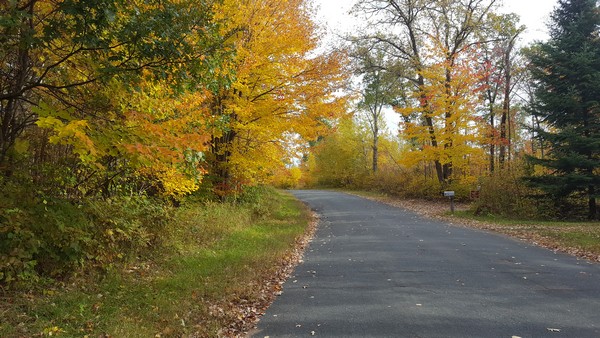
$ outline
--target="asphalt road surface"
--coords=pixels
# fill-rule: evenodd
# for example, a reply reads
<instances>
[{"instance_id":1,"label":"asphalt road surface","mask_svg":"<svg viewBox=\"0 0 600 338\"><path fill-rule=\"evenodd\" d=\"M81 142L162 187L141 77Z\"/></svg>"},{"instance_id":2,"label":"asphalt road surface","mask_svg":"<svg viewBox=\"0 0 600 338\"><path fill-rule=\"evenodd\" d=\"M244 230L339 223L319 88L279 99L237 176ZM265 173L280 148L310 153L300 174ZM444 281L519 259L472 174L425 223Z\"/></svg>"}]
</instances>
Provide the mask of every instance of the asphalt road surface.
<instances>
[{"instance_id":1,"label":"asphalt road surface","mask_svg":"<svg viewBox=\"0 0 600 338\"><path fill-rule=\"evenodd\" d=\"M462 228L423 218L407 211L342 193L322 191L294 191L295 195L321 215L319 228L305 255L304 262L297 267L292 277L285 283L283 292L263 316L253 337L530 337L600 337L600 265L557 253L497 234Z\"/></svg>"}]
</instances>

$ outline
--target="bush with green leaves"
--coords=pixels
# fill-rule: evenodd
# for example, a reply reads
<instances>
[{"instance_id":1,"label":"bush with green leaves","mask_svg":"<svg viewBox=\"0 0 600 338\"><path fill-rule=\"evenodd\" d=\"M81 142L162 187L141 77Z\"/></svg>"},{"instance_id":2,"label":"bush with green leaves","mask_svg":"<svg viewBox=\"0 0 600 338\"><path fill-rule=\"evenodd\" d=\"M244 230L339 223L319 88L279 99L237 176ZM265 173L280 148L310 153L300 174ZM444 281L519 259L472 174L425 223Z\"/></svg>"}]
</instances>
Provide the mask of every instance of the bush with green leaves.
<instances>
[{"instance_id":1,"label":"bush with green leaves","mask_svg":"<svg viewBox=\"0 0 600 338\"><path fill-rule=\"evenodd\" d=\"M160 243L161 233L172 218L172 207L163 201L151 199L142 196L92 200L83 203L45 196L31 186L24 185L4 184L0 199L0 285L11 285L32 283L44 278L62 278L68 276L81 269L106 269L116 262L131 259Z\"/></svg>"}]
</instances>

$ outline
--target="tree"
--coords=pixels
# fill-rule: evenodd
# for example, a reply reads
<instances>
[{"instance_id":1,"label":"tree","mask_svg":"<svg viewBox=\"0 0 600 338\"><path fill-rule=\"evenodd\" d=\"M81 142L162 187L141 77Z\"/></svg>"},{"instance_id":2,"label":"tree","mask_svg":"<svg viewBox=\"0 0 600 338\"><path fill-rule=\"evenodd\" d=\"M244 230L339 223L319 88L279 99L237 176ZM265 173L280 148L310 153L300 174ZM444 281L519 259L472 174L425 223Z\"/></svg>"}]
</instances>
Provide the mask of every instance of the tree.
<instances>
[{"instance_id":1,"label":"tree","mask_svg":"<svg viewBox=\"0 0 600 338\"><path fill-rule=\"evenodd\" d=\"M312 146L310 153L307 157L305 170L306 176L310 177L314 183L321 186L334 187L361 187L364 182L369 175L372 156L372 148L369 139L370 130L367 126L361 125L353 118L345 118L333 127L334 132L324 137Z\"/></svg>"},{"instance_id":2,"label":"tree","mask_svg":"<svg viewBox=\"0 0 600 338\"><path fill-rule=\"evenodd\" d=\"M551 38L548 42L540 44L531 57L532 75L537 87L535 93L537 103L532 109L535 115L540 117L545 127L536 129L539 139L550 143L546 158L530 158L531 162L545 167L548 171L542 175L528 177L528 181L552 195L557 201L576 193L582 193L587 197L588 217L593 220L598 217L596 202L600 180L598 173L600 166L600 13L596 0L560 0L551 17L550 33Z\"/></svg>"},{"instance_id":3,"label":"tree","mask_svg":"<svg viewBox=\"0 0 600 338\"><path fill-rule=\"evenodd\" d=\"M518 17L514 14L498 15L492 13L488 15L491 22L491 29L483 31L482 39L487 41L481 44L481 62L484 74L483 81L485 88L483 92L490 131L489 150L489 171L494 173L496 165L496 147L500 146L499 159L500 167L503 168L505 162L510 155L511 138L510 127L511 97L519 79L514 75L519 75L514 48L520 34L525 30L525 26L518 26ZM499 131L496 127L496 119L500 111ZM500 99L503 103L499 105Z\"/></svg>"},{"instance_id":4,"label":"tree","mask_svg":"<svg viewBox=\"0 0 600 338\"><path fill-rule=\"evenodd\" d=\"M127 101L128 94L134 103L140 87L152 87L157 83L164 87L164 98L173 98L184 92L202 92L218 83L227 82L226 76L217 76L222 62L230 52L222 46L222 38L218 34L218 26L212 20L212 1L146 1L142 3L118 0L80 1L28 1L4 1L0 3L0 168L3 177L10 177L15 170L16 144L27 133L36 134L35 124L49 130L52 143L67 147L66 152L74 151L82 163L94 162L96 166L91 172L106 168L124 153L118 151L118 141L138 127L124 127L134 108ZM126 132L110 142L103 134L112 132L122 126L119 132ZM111 91L118 87L119 103ZM43 154L44 149L33 150Z\"/></svg>"},{"instance_id":5,"label":"tree","mask_svg":"<svg viewBox=\"0 0 600 338\"><path fill-rule=\"evenodd\" d=\"M480 76L476 71L476 57L466 51L450 64L443 56L431 54L433 59L439 59L438 63L430 65L422 71L422 76L426 81L419 91L413 93L416 99L427 97L427 107L417 106L395 107L395 110L403 115L404 119L401 123L401 130L404 137L409 140L415 147L404 155L403 162L409 166L428 161L439 164L436 168L441 167L446 175L455 174L456 178L462 176L471 176L470 169L483 161L483 154L481 145L485 142L483 121L474 113L482 87L479 82ZM410 118L415 114L421 116L425 115L435 128L436 144L431 141L431 127L420 119ZM441 184L448 183L449 176L443 180L437 179Z\"/></svg>"},{"instance_id":6,"label":"tree","mask_svg":"<svg viewBox=\"0 0 600 338\"><path fill-rule=\"evenodd\" d=\"M345 99L336 93L344 84L347 77L345 69L346 57L341 51L317 55L314 51L317 45L316 25L311 21L309 9L305 0L246 0L242 1L226 0L218 7L220 15L217 19L223 22L223 30L238 32L229 39L237 51L231 67L236 75L236 80L230 87L222 87L213 104L213 114L224 126L215 132L210 143L211 150L208 158L211 164L210 170L216 184L227 190L240 183L249 183L261 181L279 165L287 153L288 143L300 140L314 140L328 128L327 120L333 120L345 111Z\"/></svg>"},{"instance_id":7,"label":"tree","mask_svg":"<svg viewBox=\"0 0 600 338\"><path fill-rule=\"evenodd\" d=\"M398 104L399 98L405 94L406 90L387 62L385 54L380 50L376 50L372 51L364 47L356 46L352 56L355 62L355 73L362 77L361 89L359 89L361 98L358 104L359 113L366 121L371 132L372 150L372 173L378 172L379 154L379 141L381 132L385 129L384 108L393 106Z\"/></svg>"},{"instance_id":8,"label":"tree","mask_svg":"<svg viewBox=\"0 0 600 338\"><path fill-rule=\"evenodd\" d=\"M448 182L452 177L454 156L460 154L453 151L454 146L461 148L465 144L453 142L451 135L460 136L454 112L463 109L455 107L456 90L452 86L461 84L454 79L455 68L459 67L466 52L478 43L477 32L485 28L487 15L495 5L496 0L454 0L434 1L396 0L392 1L376 0L360 0L354 10L374 19L373 25L381 31L358 38L370 41L375 47L384 45L389 56L395 58L400 73L396 75L412 84L413 98L413 107L400 107L406 117L416 118L420 120L416 125L423 126L414 130L427 137L427 147L434 149L428 159L434 162L438 180L442 183ZM440 85L443 87L437 102L432 102L431 87ZM411 112L403 108L413 108Z\"/></svg>"}]
</instances>

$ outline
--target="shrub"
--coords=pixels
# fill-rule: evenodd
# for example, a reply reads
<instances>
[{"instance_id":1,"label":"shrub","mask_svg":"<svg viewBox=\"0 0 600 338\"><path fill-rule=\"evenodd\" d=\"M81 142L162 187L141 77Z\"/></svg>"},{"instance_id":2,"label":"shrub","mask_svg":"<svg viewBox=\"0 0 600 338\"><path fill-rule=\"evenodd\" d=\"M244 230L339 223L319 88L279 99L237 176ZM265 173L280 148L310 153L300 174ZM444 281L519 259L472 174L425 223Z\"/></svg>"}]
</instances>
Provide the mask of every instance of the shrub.
<instances>
[{"instance_id":1,"label":"shrub","mask_svg":"<svg viewBox=\"0 0 600 338\"><path fill-rule=\"evenodd\" d=\"M382 170L376 173L371 180L371 185L364 188L371 188L384 193L405 198L414 198L433 199L440 198L440 192L442 191L441 184L434 178L430 177L426 177L421 173L416 170L401 169L403 170L386 171Z\"/></svg>"},{"instance_id":2,"label":"shrub","mask_svg":"<svg viewBox=\"0 0 600 338\"><path fill-rule=\"evenodd\" d=\"M506 169L508 170L498 171L491 176L482 179L479 198L474 205L475 214L492 214L513 217L536 218L539 216L538 207L540 204L533 198L535 192L525 186L521 180L520 170L515 169Z\"/></svg>"},{"instance_id":3,"label":"shrub","mask_svg":"<svg viewBox=\"0 0 600 338\"><path fill-rule=\"evenodd\" d=\"M272 187L261 185L256 186L249 186L245 187L237 200L238 203L248 206L251 210L254 219L262 219L271 215L275 208L274 204L277 200L273 197L277 194Z\"/></svg>"},{"instance_id":4,"label":"shrub","mask_svg":"<svg viewBox=\"0 0 600 338\"><path fill-rule=\"evenodd\" d=\"M144 197L123 197L79 203L62 199L45 196L26 184L20 185L5 183L0 194L0 284L8 286L20 284L31 284L43 278L64 278L79 270L95 268L106 269L116 262L127 260L143 253L153 246L160 245L160 235L172 216L172 208L165 202Z\"/></svg>"},{"instance_id":5,"label":"shrub","mask_svg":"<svg viewBox=\"0 0 600 338\"><path fill-rule=\"evenodd\" d=\"M94 243L87 254L97 267L107 267L116 262L130 259L143 254L152 247L161 246L161 235L173 216L173 208L161 199L142 197L118 197L105 200L90 201L85 207L84 211L94 227L93 236Z\"/></svg>"},{"instance_id":6,"label":"shrub","mask_svg":"<svg viewBox=\"0 0 600 338\"><path fill-rule=\"evenodd\" d=\"M36 281L41 276L57 276L63 274L82 262L91 240L90 230L91 226L78 206L63 200L41 196L35 193L31 186L19 186L7 183L3 187L3 191L0 197L0 263L0 281L6 284L19 281Z\"/></svg>"}]
</instances>

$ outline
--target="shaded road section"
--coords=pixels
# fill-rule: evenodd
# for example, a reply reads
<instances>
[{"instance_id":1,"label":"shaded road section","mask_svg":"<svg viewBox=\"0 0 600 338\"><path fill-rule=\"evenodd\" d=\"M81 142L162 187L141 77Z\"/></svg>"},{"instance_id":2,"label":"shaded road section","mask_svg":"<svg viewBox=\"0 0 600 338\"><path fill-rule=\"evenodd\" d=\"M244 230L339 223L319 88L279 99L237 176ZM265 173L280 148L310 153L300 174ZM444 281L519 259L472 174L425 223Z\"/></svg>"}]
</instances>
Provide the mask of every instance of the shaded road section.
<instances>
[{"instance_id":1,"label":"shaded road section","mask_svg":"<svg viewBox=\"0 0 600 338\"><path fill-rule=\"evenodd\" d=\"M319 228L305 255L304 262L297 267L292 277L285 283L283 291L260 321L254 337L522 337L600 337L600 265L540 248L497 234L457 227L434 220L426 219L407 211L347 194L323 191L294 191L295 195L306 203L321 216Z\"/></svg>"}]
</instances>

